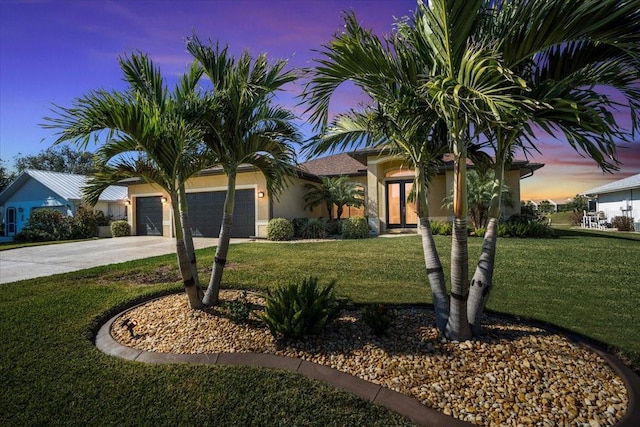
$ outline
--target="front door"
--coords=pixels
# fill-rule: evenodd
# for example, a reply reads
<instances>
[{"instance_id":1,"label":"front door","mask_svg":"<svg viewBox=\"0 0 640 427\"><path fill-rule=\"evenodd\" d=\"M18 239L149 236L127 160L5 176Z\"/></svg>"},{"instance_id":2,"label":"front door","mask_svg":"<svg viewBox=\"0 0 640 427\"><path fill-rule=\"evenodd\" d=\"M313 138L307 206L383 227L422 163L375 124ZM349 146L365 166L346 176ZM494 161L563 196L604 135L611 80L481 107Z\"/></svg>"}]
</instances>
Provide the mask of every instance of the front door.
<instances>
[{"instance_id":1,"label":"front door","mask_svg":"<svg viewBox=\"0 0 640 427\"><path fill-rule=\"evenodd\" d=\"M16 209L12 207L6 209L6 236L14 236L16 233Z\"/></svg>"},{"instance_id":2,"label":"front door","mask_svg":"<svg viewBox=\"0 0 640 427\"><path fill-rule=\"evenodd\" d=\"M416 228L418 220L414 202L408 202L407 199L410 195L413 184L413 180L403 180L397 181L387 182L386 186L387 216L387 228Z\"/></svg>"}]
</instances>

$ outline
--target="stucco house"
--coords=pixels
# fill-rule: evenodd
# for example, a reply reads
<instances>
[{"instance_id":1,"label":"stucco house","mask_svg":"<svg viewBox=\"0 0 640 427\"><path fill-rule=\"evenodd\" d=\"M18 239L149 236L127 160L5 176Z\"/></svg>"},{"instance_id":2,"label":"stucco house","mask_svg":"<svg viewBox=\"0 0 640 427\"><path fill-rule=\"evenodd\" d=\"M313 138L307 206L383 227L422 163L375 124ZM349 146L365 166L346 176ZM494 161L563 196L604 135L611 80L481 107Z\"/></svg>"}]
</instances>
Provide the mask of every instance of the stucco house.
<instances>
[{"instance_id":1,"label":"stucco house","mask_svg":"<svg viewBox=\"0 0 640 427\"><path fill-rule=\"evenodd\" d=\"M266 237L266 231L269 220L278 217L290 219L301 217L329 217L325 207L318 206L311 211L305 208L303 198L307 191L305 184L318 183L321 176L349 176L353 182L360 184L365 190L366 206L361 209L345 209L343 217L362 215L367 217L372 230L377 234L418 227L414 209L407 199L412 186L414 171L401 159L379 150L361 150L352 152L336 154L302 163L298 168L298 176L292 179L285 191L276 198L267 193L265 177L260 172L249 166L240 169L237 175L237 190L232 237ZM217 237L220 229L227 179L221 168L212 168L204 171L188 181L186 185L191 226L195 236ZM129 180L125 182L128 187L128 218L134 235L153 235L174 236L172 212L167 196L160 187L140 180ZM429 195L431 217L435 220L452 220L452 213L442 206L442 201L453 188L453 159L446 156L437 176L432 182ZM506 182L515 200L520 200L520 180L531 175L544 165L517 159L506 173ZM520 206L518 205L506 212L507 216L519 212Z\"/></svg>"},{"instance_id":2,"label":"stucco house","mask_svg":"<svg viewBox=\"0 0 640 427\"><path fill-rule=\"evenodd\" d=\"M60 210L64 215L73 215L80 206L84 205L81 192L89 177L82 175L56 172L33 170L25 170L10 184L0 193L0 205L3 209L4 235L10 237L21 231L34 210L42 208L52 208ZM127 210L125 204L127 197L127 188L123 186L109 186L101 195L99 201L93 209L102 211L106 216L115 219L126 219Z\"/></svg>"},{"instance_id":3,"label":"stucco house","mask_svg":"<svg viewBox=\"0 0 640 427\"><path fill-rule=\"evenodd\" d=\"M595 212L604 212L604 216L609 219L619 216L623 216L640 219L640 173L626 178L614 181L609 183L586 191L580 194L595 200Z\"/></svg>"}]
</instances>

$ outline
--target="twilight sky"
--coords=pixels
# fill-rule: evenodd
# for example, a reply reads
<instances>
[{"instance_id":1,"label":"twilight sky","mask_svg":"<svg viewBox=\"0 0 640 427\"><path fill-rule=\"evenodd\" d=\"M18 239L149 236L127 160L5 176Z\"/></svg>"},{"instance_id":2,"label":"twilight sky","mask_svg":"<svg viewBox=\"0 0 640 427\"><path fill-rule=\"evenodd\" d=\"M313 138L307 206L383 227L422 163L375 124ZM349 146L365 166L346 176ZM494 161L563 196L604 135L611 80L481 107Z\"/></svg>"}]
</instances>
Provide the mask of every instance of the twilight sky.
<instances>
[{"instance_id":1,"label":"twilight sky","mask_svg":"<svg viewBox=\"0 0 640 427\"><path fill-rule=\"evenodd\" d=\"M217 0L213 1L195 0L168 1L152 0L110 0L92 1L70 0L0 0L0 157L10 168L16 155L36 154L49 147L54 139L53 132L40 127L44 117L50 115L51 104L70 106L72 100L93 89L121 89L125 87L117 61L120 55L138 50L147 54L168 78L182 74L191 59L184 46L184 38L195 32L203 40L211 39L230 46L230 50L236 54L248 49L254 56L266 51L271 59L286 58L292 68L308 66L316 55L312 50L327 42L342 25L342 11L353 9L360 22L380 35L391 31L394 18L409 15L415 8L415 0ZM536 154L529 160L547 165L522 182L522 198L537 200L549 198L559 202L580 192L640 172L640 141L621 147L619 159L622 163L620 171L612 175L604 175L591 160L580 157L565 142L541 133L539 148L542 154ZM345 111L362 99L357 91L347 88L338 93L332 106L334 112ZM302 114L295 97L301 91L301 83L289 87L289 92L279 96L278 101ZM622 123L630 124L629 112L615 113ZM301 130L310 137L310 129L301 118Z\"/></svg>"}]
</instances>

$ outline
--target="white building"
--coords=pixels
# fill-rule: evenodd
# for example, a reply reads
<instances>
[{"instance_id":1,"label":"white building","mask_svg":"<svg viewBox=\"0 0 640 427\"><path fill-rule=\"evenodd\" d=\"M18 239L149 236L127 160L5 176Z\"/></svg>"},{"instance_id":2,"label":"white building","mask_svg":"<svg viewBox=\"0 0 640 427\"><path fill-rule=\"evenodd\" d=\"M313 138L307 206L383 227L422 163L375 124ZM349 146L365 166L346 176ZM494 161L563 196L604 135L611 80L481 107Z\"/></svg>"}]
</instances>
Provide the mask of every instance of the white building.
<instances>
[{"instance_id":1,"label":"white building","mask_svg":"<svg viewBox=\"0 0 640 427\"><path fill-rule=\"evenodd\" d=\"M606 218L610 219L619 216L635 218L635 222L640 222L640 174L638 174L600 186L581 193L582 195L596 199L596 212L604 212Z\"/></svg>"}]
</instances>

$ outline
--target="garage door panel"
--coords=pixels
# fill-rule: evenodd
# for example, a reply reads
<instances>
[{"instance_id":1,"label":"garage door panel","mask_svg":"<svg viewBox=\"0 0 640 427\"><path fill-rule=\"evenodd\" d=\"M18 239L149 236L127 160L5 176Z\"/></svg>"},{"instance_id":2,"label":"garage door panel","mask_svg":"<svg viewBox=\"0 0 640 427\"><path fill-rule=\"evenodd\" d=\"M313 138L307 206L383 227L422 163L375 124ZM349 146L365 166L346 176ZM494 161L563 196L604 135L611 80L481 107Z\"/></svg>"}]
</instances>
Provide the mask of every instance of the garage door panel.
<instances>
[{"instance_id":1,"label":"garage door panel","mask_svg":"<svg viewBox=\"0 0 640 427\"><path fill-rule=\"evenodd\" d=\"M148 235L159 236L163 235L162 201L159 196L155 197L136 197L136 235Z\"/></svg>"},{"instance_id":2,"label":"garage door panel","mask_svg":"<svg viewBox=\"0 0 640 427\"><path fill-rule=\"evenodd\" d=\"M224 202L226 195L226 191L220 191L216 192L187 193L187 200L189 211L189 222L193 235L197 237L218 237L220 230L224 207ZM236 203L233 221L231 237L248 237L255 234L255 192L252 188L251 190L236 190Z\"/></svg>"}]
</instances>

